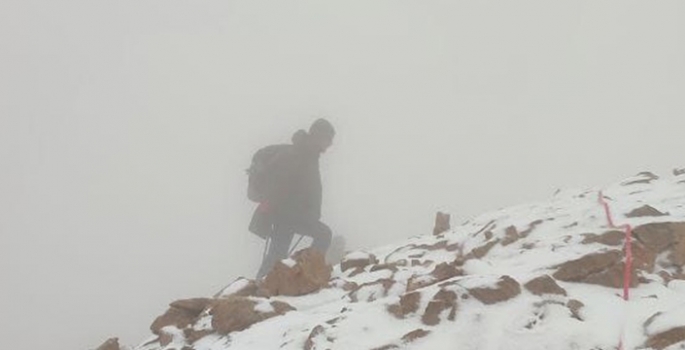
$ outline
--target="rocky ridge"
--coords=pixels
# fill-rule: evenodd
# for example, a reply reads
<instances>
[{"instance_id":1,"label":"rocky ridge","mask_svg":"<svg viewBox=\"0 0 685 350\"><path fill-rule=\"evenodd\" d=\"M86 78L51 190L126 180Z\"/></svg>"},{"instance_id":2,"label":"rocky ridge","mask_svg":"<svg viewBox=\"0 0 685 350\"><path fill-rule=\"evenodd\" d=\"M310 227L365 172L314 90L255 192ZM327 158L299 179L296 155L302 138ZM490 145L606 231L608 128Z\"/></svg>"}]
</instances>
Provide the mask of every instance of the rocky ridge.
<instances>
[{"instance_id":1,"label":"rocky ridge","mask_svg":"<svg viewBox=\"0 0 685 350\"><path fill-rule=\"evenodd\" d=\"M319 253L307 249L282 262L261 282L240 278L212 297L181 300L171 303L169 310L154 321L151 327L153 336L134 350L315 349L358 349L362 350L405 349L616 349L623 333L624 349L681 349L685 346L685 246L685 172L676 171L672 177L662 179L651 173L643 173L603 189L618 223L629 223L634 227L632 238L633 268L631 272L631 299L627 302L622 299L625 253L623 232L608 226L604 213L597 200L598 190L557 192L550 201L503 209L482 215L450 229L443 216L437 220L434 234L410 238L404 242L372 250L349 252L340 264L329 267Z\"/></svg>"}]
</instances>

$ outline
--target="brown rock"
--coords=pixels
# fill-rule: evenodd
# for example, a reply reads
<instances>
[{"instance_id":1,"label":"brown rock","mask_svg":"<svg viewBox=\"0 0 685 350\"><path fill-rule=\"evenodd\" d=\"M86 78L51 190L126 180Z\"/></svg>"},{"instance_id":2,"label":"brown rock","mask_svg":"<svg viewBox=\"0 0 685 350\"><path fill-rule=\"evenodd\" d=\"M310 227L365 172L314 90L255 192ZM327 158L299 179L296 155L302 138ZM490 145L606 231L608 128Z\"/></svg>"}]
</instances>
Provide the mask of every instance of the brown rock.
<instances>
[{"instance_id":1,"label":"brown rock","mask_svg":"<svg viewBox=\"0 0 685 350\"><path fill-rule=\"evenodd\" d=\"M432 244L423 244L416 246L415 245L415 249L427 251L431 251L442 250L447 248L448 244L447 240L442 240Z\"/></svg>"},{"instance_id":2,"label":"brown rock","mask_svg":"<svg viewBox=\"0 0 685 350\"><path fill-rule=\"evenodd\" d=\"M645 345L650 348L660 350L675 344L685 341L685 326L674 328L669 330L652 336L648 339Z\"/></svg>"},{"instance_id":3,"label":"brown rock","mask_svg":"<svg viewBox=\"0 0 685 350\"><path fill-rule=\"evenodd\" d=\"M282 315L290 311L294 311L296 309L295 308L288 304L284 302L278 301L271 301L271 305L276 315Z\"/></svg>"},{"instance_id":4,"label":"brown rock","mask_svg":"<svg viewBox=\"0 0 685 350\"><path fill-rule=\"evenodd\" d=\"M418 311L419 306L421 299L421 293L417 292L412 292L404 295L400 298L399 304L393 304L388 306L387 310L396 317L400 319L404 318L409 314Z\"/></svg>"},{"instance_id":5,"label":"brown rock","mask_svg":"<svg viewBox=\"0 0 685 350\"><path fill-rule=\"evenodd\" d=\"M492 241L482 246L475 248L465 256L466 261L467 260L475 258L475 259L479 259L485 256L496 244L500 242L499 238L496 240Z\"/></svg>"},{"instance_id":6,"label":"brown rock","mask_svg":"<svg viewBox=\"0 0 685 350\"><path fill-rule=\"evenodd\" d=\"M269 274L264 279L263 286L272 295L277 295L300 296L315 292L327 286L331 275L331 267L326 264L324 256L319 252L311 247L297 252L292 258L296 262L294 266L290 267L282 262L277 263Z\"/></svg>"},{"instance_id":7,"label":"brown rock","mask_svg":"<svg viewBox=\"0 0 685 350\"><path fill-rule=\"evenodd\" d=\"M636 227L633 231L633 235L649 249L657 254L662 252L672 245L676 243L677 238L685 236L685 223L652 223L650 224L643 225Z\"/></svg>"},{"instance_id":8,"label":"brown rock","mask_svg":"<svg viewBox=\"0 0 685 350\"><path fill-rule=\"evenodd\" d=\"M636 184L648 184L655 180L660 178L654 174L650 172L642 172L636 176L641 178L635 180L623 182L622 185L626 186Z\"/></svg>"},{"instance_id":9,"label":"brown rock","mask_svg":"<svg viewBox=\"0 0 685 350\"><path fill-rule=\"evenodd\" d=\"M521 238L515 226L510 226L505 229L505 235L504 239L502 239L501 243L504 247L510 244L515 242Z\"/></svg>"},{"instance_id":10,"label":"brown rock","mask_svg":"<svg viewBox=\"0 0 685 350\"><path fill-rule=\"evenodd\" d=\"M437 281L435 282L439 282L459 276L463 276L464 274L463 270L457 267L454 264L442 263L437 265L431 273L431 276Z\"/></svg>"},{"instance_id":11,"label":"brown rock","mask_svg":"<svg viewBox=\"0 0 685 350\"><path fill-rule=\"evenodd\" d=\"M198 314L174 307L170 307L164 314L156 318L150 327L153 334L160 335L162 334L161 329L167 326L175 326L180 329L182 329L194 322Z\"/></svg>"},{"instance_id":12,"label":"brown rock","mask_svg":"<svg viewBox=\"0 0 685 350\"><path fill-rule=\"evenodd\" d=\"M443 213L439 211L436 215L434 228L433 233L434 235L438 235L450 230L451 227L450 222L450 214Z\"/></svg>"},{"instance_id":13,"label":"brown rock","mask_svg":"<svg viewBox=\"0 0 685 350\"><path fill-rule=\"evenodd\" d=\"M530 281L523 286L532 293L539 296L545 294L553 294L566 296L567 294L566 290L565 290L558 285L554 279L547 275L542 275Z\"/></svg>"},{"instance_id":14,"label":"brown rock","mask_svg":"<svg viewBox=\"0 0 685 350\"><path fill-rule=\"evenodd\" d=\"M214 331L212 330L196 330L192 328L187 328L183 330L187 343L192 344L206 336L214 333Z\"/></svg>"},{"instance_id":15,"label":"brown rock","mask_svg":"<svg viewBox=\"0 0 685 350\"><path fill-rule=\"evenodd\" d=\"M654 271L655 263L657 255L652 251L639 242L632 242L631 247L633 259L633 268L641 271L645 271L651 273Z\"/></svg>"},{"instance_id":16,"label":"brown rock","mask_svg":"<svg viewBox=\"0 0 685 350\"><path fill-rule=\"evenodd\" d=\"M654 217L663 216L667 215L652 207L648 205L644 205L644 206L637 208L626 214L626 217L630 218L641 217Z\"/></svg>"},{"instance_id":17,"label":"brown rock","mask_svg":"<svg viewBox=\"0 0 685 350\"><path fill-rule=\"evenodd\" d=\"M457 295L455 292L442 289L437 292L427 306L422 318L422 322L427 325L433 326L440 323L440 314L445 310L450 309L450 313L447 318L451 321L455 320L457 310Z\"/></svg>"},{"instance_id":18,"label":"brown rock","mask_svg":"<svg viewBox=\"0 0 685 350\"><path fill-rule=\"evenodd\" d=\"M305 343L304 350L314 350L316 345L315 342L315 338L319 336L320 335L325 333L325 330L323 326L319 325L318 325L314 328L313 328Z\"/></svg>"},{"instance_id":19,"label":"brown rock","mask_svg":"<svg viewBox=\"0 0 685 350\"><path fill-rule=\"evenodd\" d=\"M600 235L594 234L583 234L584 238L581 244L587 244L598 243L611 246L619 246L623 244L626 236L625 232L614 230L608 231Z\"/></svg>"},{"instance_id":20,"label":"brown rock","mask_svg":"<svg viewBox=\"0 0 685 350\"><path fill-rule=\"evenodd\" d=\"M287 304L280 302L272 302L271 305L274 311L266 313L255 310L256 302L246 297L233 296L225 299L219 300L210 312L213 315L212 320L212 328L220 334L225 335L237 331L241 331L260 321L280 315L295 309Z\"/></svg>"},{"instance_id":21,"label":"brown rock","mask_svg":"<svg viewBox=\"0 0 685 350\"><path fill-rule=\"evenodd\" d=\"M473 288L469 289L469 293L478 300L487 305L493 304L505 301L513 298L521 293L521 288L519 283L509 276L504 275L500 278L495 288L484 287L480 288Z\"/></svg>"},{"instance_id":22,"label":"brown rock","mask_svg":"<svg viewBox=\"0 0 685 350\"><path fill-rule=\"evenodd\" d=\"M525 230L521 232L520 232L519 236L524 238L528 236L535 228L536 227L544 222L543 220L535 220L529 224L529 227Z\"/></svg>"},{"instance_id":23,"label":"brown rock","mask_svg":"<svg viewBox=\"0 0 685 350\"><path fill-rule=\"evenodd\" d=\"M417 266L427 267L435 263L433 262L435 261L429 260L422 261L417 259L413 259L411 262L411 265L412 267Z\"/></svg>"},{"instance_id":24,"label":"brown rock","mask_svg":"<svg viewBox=\"0 0 685 350\"><path fill-rule=\"evenodd\" d=\"M371 267L370 272L374 272L384 270L388 270L394 273L398 271L398 268L396 264L392 263L388 264L377 264Z\"/></svg>"},{"instance_id":25,"label":"brown rock","mask_svg":"<svg viewBox=\"0 0 685 350\"><path fill-rule=\"evenodd\" d=\"M391 350L398 349L401 347L395 344L388 344L383 346L373 348L370 350Z\"/></svg>"},{"instance_id":26,"label":"brown rock","mask_svg":"<svg viewBox=\"0 0 685 350\"><path fill-rule=\"evenodd\" d=\"M554 279L570 282L580 282L603 285L617 288L622 286L622 267L618 266L622 262L623 252L616 250L612 250L606 252L589 254L578 259L567 262L558 266L558 270L553 275Z\"/></svg>"},{"instance_id":27,"label":"brown rock","mask_svg":"<svg viewBox=\"0 0 685 350\"><path fill-rule=\"evenodd\" d=\"M357 269L362 268L362 269L369 265L374 264L378 264L378 260L373 254L369 254L368 258L360 259L353 259L343 258L340 266L342 271L344 272L348 270L353 268Z\"/></svg>"},{"instance_id":28,"label":"brown rock","mask_svg":"<svg viewBox=\"0 0 685 350\"><path fill-rule=\"evenodd\" d=\"M568 301L567 305L568 309L571 311L573 317L581 321L583 321L583 319L580 314L580 310L585 306L583 303L578 300L574 299L572 299Z\"/></svg>"},{"instance_id":29,"label":"brown rock","mask_svg":"<svg viewBox=\"0 0 685 350\"><path fill-rule=\"evenodd\" d=\"M382 297L386 297L390 288L396 283L393 279L381 279L376 281L365 283L361 285L356 289L348 294L348 296L352 302L356 302L363 301L370 302Z\"/></svg>"},{"instance_id":30,"label":"brown rock","mask_svg":"<svg viewBox=\"0 0 685 350\"><path fill-rule=\"evenodd\" d=\"M120 350L120 346L118 340L118 338L111 338L107 340L95 350Z\"/></svg>"},{"instance_id":31,"label":"brown rock","mask_svg":"<svg viewBox=\"0 0 685 350\"><path fill-rule=\"evenodd\" d=\"M402 338L402 342L406 344L406 343L410 343L416 340L424 337L430 334L432 332L422 329L418 329L404 335Z\"/></svg>"},{"instance_id":32,"label":"brown rock","mask_svg":"<svg viewBox=\"0 0 685 350\"><path fill-rule=\"evenodd\" d=\"M173 335L166 333L163 331L162 331L158 339L159 343L163 348L173 342Z\"/></svg>"},{"instance_id":33,"label":"brown rock","mask_svg":"<svg viewBox=\"0 0 685 350\"><path fill-rule=\"evenodd\" d=\"M390 350L399 349L405 345L430 334L430 332L422 329L418 329L404 335L401 339L403 345L401 346L397 344L389 344L382 346L373 348L370 350Z\"/></svg>"},{"instance_id":34,"label":"brown rock","mask_svg":"<svg viewBox=\"0 0 685 350\"><path fill-rule=\"evenodd\" d=\"M358 288L358 283L348 281L338 278L334 279L329 282L329 287L334 288L342 289L344 291L349 292L354 290Z\"/></svg>"},{"instance_id":35,"label":"brown rock","mask_svg":"<svg viewBox=\"0 0 685 350\"><path fill-rule=\"evenodd\" d=\"M239 278L228 286L218 293L214 295L214 298L228 297L229 295L244 296L264 297L267 298L271 296L268 291L260 286L257 282L253 280L249 280L245 278ZM236 283L244 283L247 282L244 286L231 294L227 294L227 290L232 287Z\"/></svg>"},{"instance_id":36,"label":"brown rock","mask_svg":"<svg viewBox=\"0 0 685 350\"><path fill-rule=\"evenodd\" d=\"M679 235L676 242L671 250L671 252L668 257L672 264L681 268L685 265L685 235Z\"/></svg>"},{"instance_id":37,"label":"brown rock","mask_svg":"<svg viewBox=\"0 0 685 350\"><path fill-rule=\"evenodd\" d=\"M194 298L192 299L187 299L179 300L175 301L170 304L171 307L176 308L182 310L195 317L199 316L204 310L212 305L213 301L212 299L204 298Z\"/></svg>"},{"instance_id":38,"label":"brown rock","mask_svg":"<svg viewBox=\"0 0 685 350\"><path fill-rule=\"evenodd\" d=\"M493 238L494 234L493 235L492 231L486 231L484 234L486 238L486 241L488 241Z\"/></svg>"},{"instance_id":39,"label":"brown rock","mask_svg":"<svg viewBox=\"0 0 685 350\"><path fill-rule=\"evenodd\" d=\"M457 267L455 262L450 263L442 263L437 265L429 275L415 275L410 278L407 284L407 290L411 291L423 288L448 279L459 276L463 276L463 270Z\"/></svg>"}]
</instances>

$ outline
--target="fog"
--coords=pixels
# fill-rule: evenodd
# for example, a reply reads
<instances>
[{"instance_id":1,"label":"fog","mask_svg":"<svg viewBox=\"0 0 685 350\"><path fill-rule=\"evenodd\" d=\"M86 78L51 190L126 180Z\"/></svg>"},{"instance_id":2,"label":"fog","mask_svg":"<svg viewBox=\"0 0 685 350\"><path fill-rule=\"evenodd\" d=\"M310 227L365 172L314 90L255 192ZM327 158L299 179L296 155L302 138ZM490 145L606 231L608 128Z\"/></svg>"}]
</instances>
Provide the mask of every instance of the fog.
<instances>
[{"instance_id":1,"label":"fog","mask_svg":"<svg viewBox=\"0 0 685 350\"><path fill-rule=\"evenodd\" d=\"M324 188L324 221L347 240L348 249L370 248L430 232L435 210L449 211L456 223L490 209L549 198L557 188L602 186L647 169L666 176L673 167L685 166L681 153L685 146L685 1L257 1L62 1L6 0L0 3L0 307L0 337L8 349L91 349L113 335L132 346L146 339L149 325L175 299L210 295L238 276L254 277L261 258L263 242L246 231L253 206L246 198L246 172L252 153L262 146L289 141L292 133L320 117L327 117L338 129L334 145L321 159Z\"/></svg>"}]
</instances>

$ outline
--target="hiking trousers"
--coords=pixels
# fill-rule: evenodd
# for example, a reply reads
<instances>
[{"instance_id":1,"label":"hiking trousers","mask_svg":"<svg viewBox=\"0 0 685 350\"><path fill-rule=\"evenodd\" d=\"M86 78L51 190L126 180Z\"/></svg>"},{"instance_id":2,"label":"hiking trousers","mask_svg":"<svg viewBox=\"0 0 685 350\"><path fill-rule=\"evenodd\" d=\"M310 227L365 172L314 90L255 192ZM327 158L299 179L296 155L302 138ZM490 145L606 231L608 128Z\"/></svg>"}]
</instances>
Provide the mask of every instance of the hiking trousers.
<instances>
[{"instance_id":1,"label":"hiking trousers","mask_svg":"<svg viewBox=\"0 0 685 350\"><path fill-rule=\"evenodd\" d=\"M264 277L273 267L279 261L288 258L290 247L295 233L313 238L312 247L325 255L331 243L332 235L331 229L325 224L320 221L306 222L293 224L279 223L274 224L274 231L271 237L267 251L257 275L257 279Z\"/></svg>"}]
</instances>

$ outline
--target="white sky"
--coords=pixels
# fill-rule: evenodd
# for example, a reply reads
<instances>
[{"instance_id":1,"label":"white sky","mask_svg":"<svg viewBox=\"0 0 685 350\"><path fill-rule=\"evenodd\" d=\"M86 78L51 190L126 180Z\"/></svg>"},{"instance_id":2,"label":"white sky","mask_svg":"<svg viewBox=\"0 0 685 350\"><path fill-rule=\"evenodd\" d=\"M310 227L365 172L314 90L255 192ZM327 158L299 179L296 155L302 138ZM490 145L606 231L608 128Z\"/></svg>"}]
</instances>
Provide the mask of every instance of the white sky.
<instances>
[{"instance_id":1,"label":"white sky","mask_svg":"<svg viewBox=\"0 0 685 350\"><path fill-rule=\"evenodd\" d=\"M288 141L293 132L326 115L339 129L335 145L322 160L325 190L324 220L354 248L372 247L430 231L435 210L450 210L457 222L487 210L548 197L556 188L600 186L647 169L666 175L672 168L685 166L681 153L685 146L685 3L681 1L403 1L399 0L299 1L60 1L4 0L0 4L0 294L0 338L7 349L90 349L114 334L131 346L145 339L150 322L174 299L210 295L239 275L253 276L261 259L262 243L245 230L253 207L245 198L245 170L254 151L262 145Z\"/></svg>"}]
</instances>

